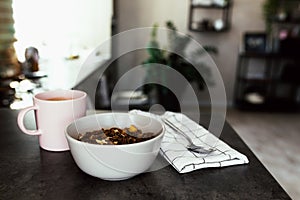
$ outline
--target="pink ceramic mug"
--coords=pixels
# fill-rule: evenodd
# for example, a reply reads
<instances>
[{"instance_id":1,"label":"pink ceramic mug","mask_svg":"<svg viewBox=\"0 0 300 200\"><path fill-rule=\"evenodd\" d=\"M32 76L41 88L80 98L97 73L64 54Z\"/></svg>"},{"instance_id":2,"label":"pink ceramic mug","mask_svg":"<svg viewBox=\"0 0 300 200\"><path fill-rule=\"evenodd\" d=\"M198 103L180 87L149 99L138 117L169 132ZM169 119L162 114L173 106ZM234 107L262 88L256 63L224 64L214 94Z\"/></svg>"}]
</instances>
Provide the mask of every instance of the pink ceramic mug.
<instances>
[{"instance_id":1,"label":"pink ceramic mug","mask_svg":"<svg viewBox=\"0 0 300 200\"><path fill-rule=\"evenodd\" d=\"M38 135L40 147L46 150L53 151L61 151L70 150L64 133L65 127L78 118L82 117L86 115L86 99L87 95L85 92L76 90L56 90L54 91L49 91L37 94L33 98L34 105L24 109L19 112L18 117L18 125L21 130L25 133L31 135ZM26 114L29 110L35 110L35 118L37 130L28 130L24 125L24 118Z\"/></svg>"}]
</instances>

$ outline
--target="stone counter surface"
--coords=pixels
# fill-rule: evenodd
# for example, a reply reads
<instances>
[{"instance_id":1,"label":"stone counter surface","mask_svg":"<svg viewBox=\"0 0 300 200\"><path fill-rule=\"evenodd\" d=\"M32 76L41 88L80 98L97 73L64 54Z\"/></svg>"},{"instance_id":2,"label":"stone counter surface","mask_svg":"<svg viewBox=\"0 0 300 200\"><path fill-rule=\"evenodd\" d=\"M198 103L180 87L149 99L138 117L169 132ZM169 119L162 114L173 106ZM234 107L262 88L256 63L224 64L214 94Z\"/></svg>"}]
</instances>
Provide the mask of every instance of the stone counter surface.
<instances>
[{"instance_id":1,"label":"stone counter surface","mask_svg":"<svg viewBox=\"0 0 300 200\"><path fill-rule=\"evenodd\" d=\"M226 123L222 134L221 139L248 157L250 161L250 164L220 168L216 168L204 169L184 174L180 174L174 169L170 165L160 170L152 172L144 173L128 180L114 182L106 181L91 176L86 174L79 169L75 163L69 151L61 152L50 152L40 149L37 137L23 134L17 126L16 119L18 111L14 111L7 109L0 109L0 199L86 199L203 199L258 199L262 200L279 199L291 199L282 188L258 160L230 126Z\"/></svg>"}]
</instances>

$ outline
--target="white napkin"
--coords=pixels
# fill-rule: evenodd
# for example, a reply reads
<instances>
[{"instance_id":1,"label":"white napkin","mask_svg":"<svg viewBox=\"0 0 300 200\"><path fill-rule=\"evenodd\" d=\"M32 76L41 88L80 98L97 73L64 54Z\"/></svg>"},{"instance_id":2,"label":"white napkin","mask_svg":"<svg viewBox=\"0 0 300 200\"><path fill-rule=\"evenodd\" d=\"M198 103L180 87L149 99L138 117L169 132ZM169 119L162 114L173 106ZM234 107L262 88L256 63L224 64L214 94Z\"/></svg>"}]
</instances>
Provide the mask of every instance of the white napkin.
<instances>
[{"instance_id":1,"label":"white napkin","mask_svg":"<svg viewBox=\"0 0 300 200\"><path fill-rule=\"evenodd\" d=\"M180 113L176 113L167 111L162 115L156 115L151 113L138 110L133 110L129 112L132 113L155 117L156 118L162 121L163 117L167 119L171 122L178 128L183 131L192 138L193 142L197 145L202 146L206 148L213 148L216 150L208 154L201 154L189 151L186 147L188 143L186 139L171 128L167 125L165 125L166 130L165 135L163 139L160 151L161 155L180 173L185 173L204 168L215 167L222 167L243 164L245 164L249 162L248 158L244 155L240 153L222 141L203 127L187 117L186 115Z\"/></svg>"}]
</instances>

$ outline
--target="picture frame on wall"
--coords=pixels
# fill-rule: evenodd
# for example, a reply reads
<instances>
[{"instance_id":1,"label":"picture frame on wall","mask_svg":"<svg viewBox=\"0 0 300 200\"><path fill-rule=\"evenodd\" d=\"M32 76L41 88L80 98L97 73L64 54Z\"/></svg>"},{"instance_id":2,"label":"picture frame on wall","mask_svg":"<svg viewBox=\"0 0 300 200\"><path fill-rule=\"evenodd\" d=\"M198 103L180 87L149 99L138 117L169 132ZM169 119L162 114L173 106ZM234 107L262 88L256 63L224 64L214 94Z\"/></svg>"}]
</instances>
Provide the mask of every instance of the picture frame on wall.
<instances>
[{"instance_id":1,"label":"picture frame on wall","mask_svg":"<svg viewBox=\"0 0 300 200\"><path fill-rule=\"evenodd\" d=\"M244 48L246 52L266 52L267 42L267 34L264 32L246 32L244 35Z\"/></svg>"}]
</instances>

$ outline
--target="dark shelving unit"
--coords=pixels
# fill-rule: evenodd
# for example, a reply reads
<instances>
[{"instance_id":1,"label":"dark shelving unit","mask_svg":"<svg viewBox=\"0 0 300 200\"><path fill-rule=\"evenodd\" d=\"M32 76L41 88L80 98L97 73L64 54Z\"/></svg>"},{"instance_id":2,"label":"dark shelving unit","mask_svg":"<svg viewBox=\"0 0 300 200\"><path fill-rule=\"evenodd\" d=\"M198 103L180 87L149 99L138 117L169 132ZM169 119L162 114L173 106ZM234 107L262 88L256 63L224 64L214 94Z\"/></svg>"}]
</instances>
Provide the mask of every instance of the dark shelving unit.
<instances>
[{"instance_id":1,"label":"dark shelving unit","mask_svg":"<svg viewBox=\"0 0 300 200\"><path fill-rule=\"evenodd\" d=\"M243 51L239 53L238 57L236 77L234 97L235 106L239 108L246 109L276 111L282 110L299 111L300 105L300 80L299 76L300 72L300 0L287 1L283 0L276 2L269 1L267 5L273 10L265 10L268 15L267 32L256 34L248 32L244 32L244 46ZM261 69L259 73L253 76L249 76L249 70L254 67ZM253 62L254 59L258 62Z\"/></svg>"},{"instance_id":2,"label":"dark shelving unit","mask_svg":"<svg viewBox=\"0 0 300 200\"><path fill-rule=\"evenodd\" d=\"M198 5L200 4L195 5L193 4L193 0L191 0L190 3L189 16L188 23L189 29L190 31L201 32L222 32L226 31L230 29L231 13L231 8L233 3L232 0L228 0L226 4L227 5L222 6L218 5L212 3L211 5ZM220 13L223 24L223 28L217 30L213 25L214 20L217 20L212 18L212 16L202 16L201 19L194 19L197 17L195 16L197 12L201 12L201 10L209 10L214 13L219 12L219 15Z\"/></svg>"},{"instance_id":3,"label":"dark shelving unit","mask_svg":"<svg viewBox=\"0 0 300 200\"><path fill-rule=\"evenodd\" d=\"M287 66L293 65L293 69L295 72L300 71L300 55L291 55L278 53L256 52L241 52L238 58L236 78L234 98L235 107L242 109L255 110L292 110L299 109L299 103L297 100L297 89L299 85L299 82L283 78ZM263 63L264 69L260 74L256 74L256 76L249 76L250 67L254 67L250 63L251 60L256 60Z\"/></svg>"}]
</instances>

